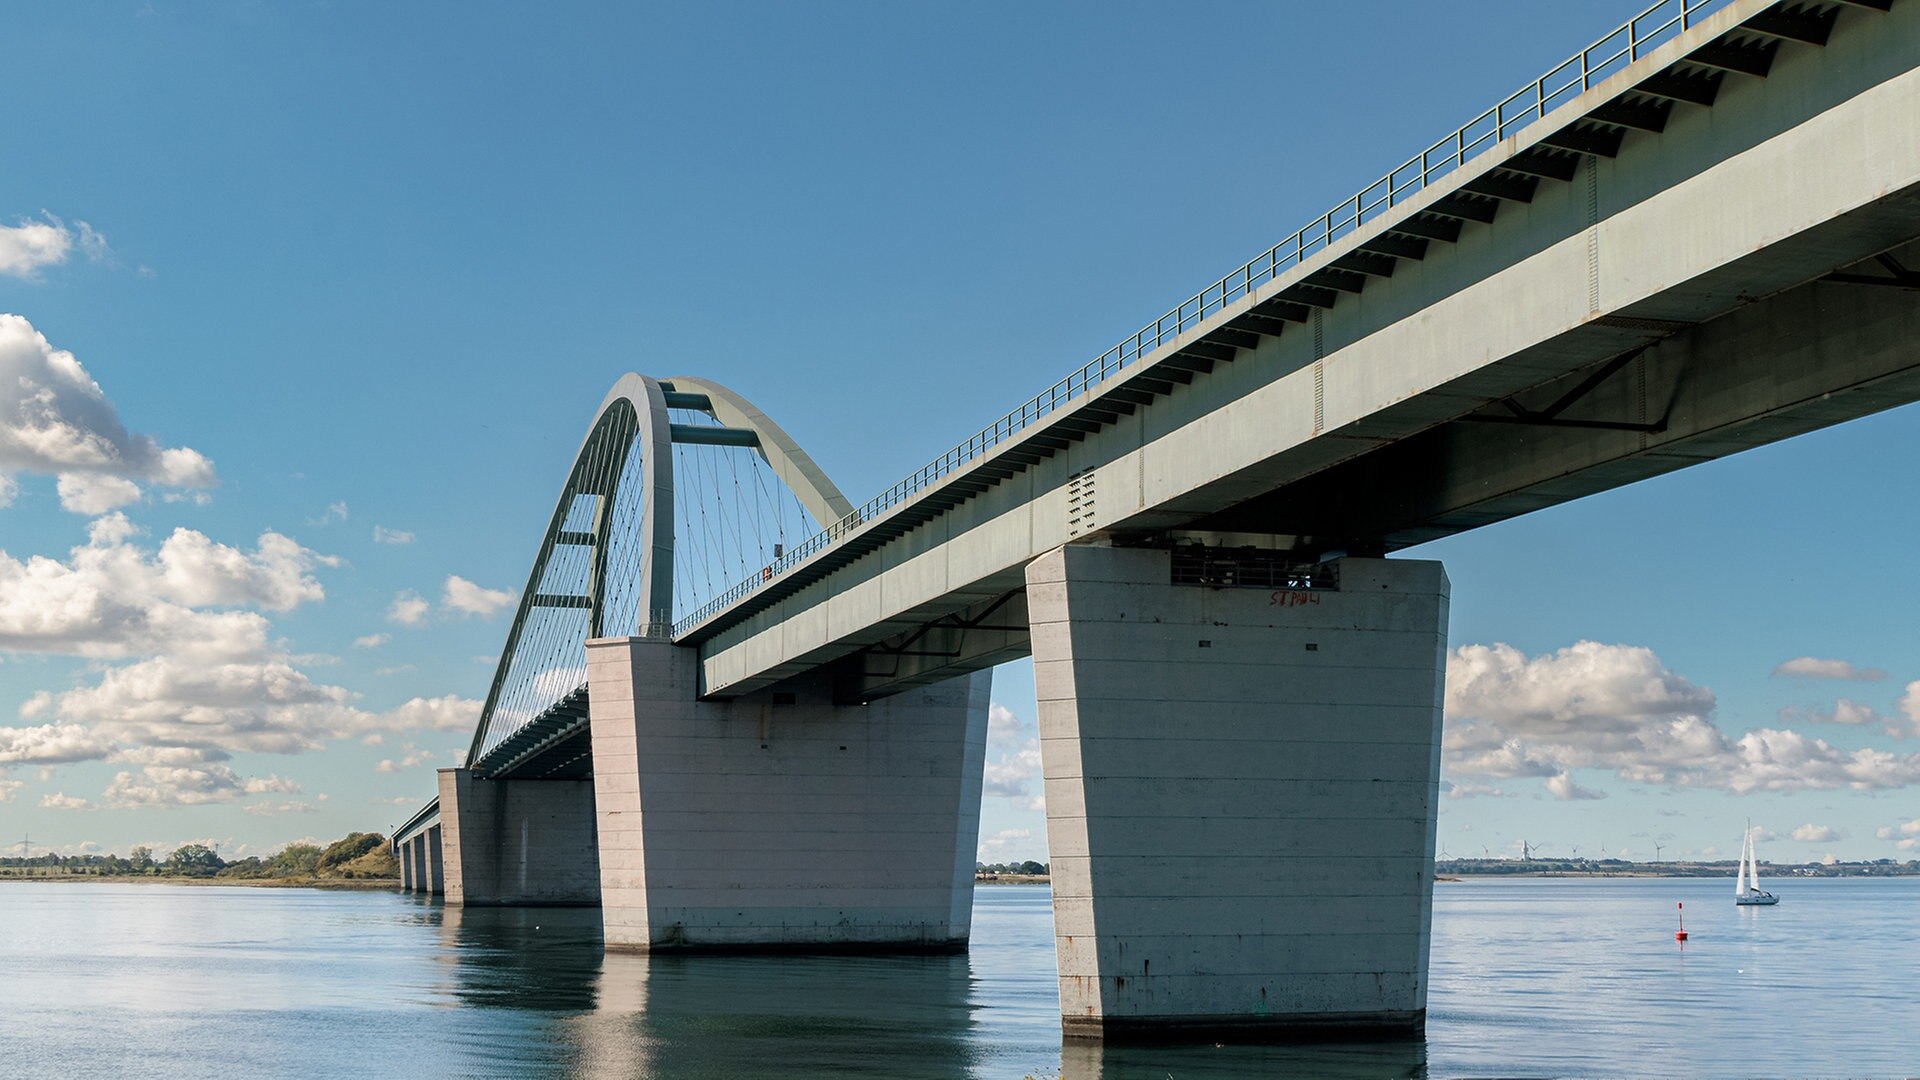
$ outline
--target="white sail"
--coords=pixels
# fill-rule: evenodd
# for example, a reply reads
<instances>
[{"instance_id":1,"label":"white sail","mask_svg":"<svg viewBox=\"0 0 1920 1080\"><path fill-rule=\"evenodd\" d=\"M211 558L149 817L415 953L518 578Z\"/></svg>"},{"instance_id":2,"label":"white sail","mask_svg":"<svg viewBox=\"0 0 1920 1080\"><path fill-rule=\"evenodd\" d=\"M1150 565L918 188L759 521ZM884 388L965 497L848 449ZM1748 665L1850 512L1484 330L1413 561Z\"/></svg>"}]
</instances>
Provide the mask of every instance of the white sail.
<instances>
[{"instance_id":1,"label":"white sail","mask_svg":"<svg viewBox=\"0 0 1920 1080\"><path fill-rule=\"evenodd\" d=\"M1740 855L1736 886L1736 897L1744 897L1747 892L1747 859L1751 835L1749 831L1745 837Z\"/></svg>"},{"instance_id":2,"label":"white sail","mask_svg":"<svg viewBox=\"0 0 1920 1080\"><path fill-rule=\"evenodd\" d=\"M1758 873L1757 854L1754 850L1750 831L1748 842L1749 860L1747 877L1749 890L1756 895L1761 892L1758 881Z\"/></svg>"}]
</instances>

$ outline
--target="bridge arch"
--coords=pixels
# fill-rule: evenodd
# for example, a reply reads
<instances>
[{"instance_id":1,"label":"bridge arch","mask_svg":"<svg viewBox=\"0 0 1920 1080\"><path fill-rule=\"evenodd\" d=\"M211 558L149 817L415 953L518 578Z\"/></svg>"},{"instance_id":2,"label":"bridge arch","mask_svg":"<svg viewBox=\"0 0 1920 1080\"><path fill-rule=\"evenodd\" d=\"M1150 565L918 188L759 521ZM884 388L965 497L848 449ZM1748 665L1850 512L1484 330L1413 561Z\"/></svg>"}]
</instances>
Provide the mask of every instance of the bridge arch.
<instances>
[{"instance_id":1,"label":"bridge arch","mask_svg":"<svg viewBox=\"0 0 1920 1080\"><path fill-rule=\"evenodd\" d=\"M796 441L747 399L714 380L682 375L664 380L629 372L617 380L594 412L542 536L512 619L465 763L483 773L506 767L583 729L586 716L585 640L610 636L668 637L675 616L676 442L750 448L820 527L847 514L852 505ZM690 410L714 421L714 427L672 423L669 410Z\"/></svg>"}]
</instances>

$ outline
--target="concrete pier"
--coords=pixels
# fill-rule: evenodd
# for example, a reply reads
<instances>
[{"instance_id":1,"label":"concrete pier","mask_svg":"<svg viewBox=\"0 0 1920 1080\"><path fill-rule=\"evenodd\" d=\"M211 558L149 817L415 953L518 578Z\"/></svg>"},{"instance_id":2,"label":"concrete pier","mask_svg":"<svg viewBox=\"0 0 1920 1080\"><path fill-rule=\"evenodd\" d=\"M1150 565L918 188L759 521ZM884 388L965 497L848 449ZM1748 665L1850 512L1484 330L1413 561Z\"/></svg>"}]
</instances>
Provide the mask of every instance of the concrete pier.
<instances>
[{"instance_id":1,"label":"concrete pier","mask_svg":"<svg viewBox=\"0 0 1920 1080\"><path fill-rule=\"evenodd\" d=\"M660 639L614 638L587 642L594 779L600 846L600 889L606 945L631 950L953 951L964 948L969 933L990 675L983 671L863 705L836 706L826 674L779 692L762 692L728 702L698 702L698 654Z\"/></svg>"},{"instance_id":2,"label":"concrete pier","mask_svg":"<svg viewBox=\"0 0 1920 1080\"><path fill-rule=\"evenodd\" d=\"M481 780L465 769L439 770L441 883L449 905L592 905L598 901L599 873L592 781L582 780ZM427 863L421 862L415 869L418 881L428 879Z\"/></svg>"},{"instance_id":3,"label":"concrete pier","mask_svg":"<svg viewBox=\"0 0 1920 1080\"><path fill-rule=\"evenodd\" d=\"M428 858L426 837L422 836L414 838L408 845L406 875L408 891L425 893L430 891L428 884Z\"/></svg>"},{"instance_id":4,"label":"concrete pier","mask_svg":"<svg viewBox=\"0 0 1920 1080\"><path fill-rule=\"evenodd\" d=\"M1046 798L1063 1029L1068 1035L1178 1037L1221 1031L1416 1028L1424 1022L1448 588L1439 563L1349 558L1337 563L1338 589L1236 588L1173 584L1172 555L1166 550L1065 547L1042 556L1026 571Z\"/></svg>"},{"instance_id":5,"label":"concrete pier","mask_svg":"<svg viewBox=\"0 0 1920 1080\"><path fill-rule=\"evenodd\" d=\"M443 895L445 890L443 853L441 843L442 832L440 826L436 825L429 828L423 839L426 849L426 876L423 891L429 895Z\"/></svg>"}]
</instances>

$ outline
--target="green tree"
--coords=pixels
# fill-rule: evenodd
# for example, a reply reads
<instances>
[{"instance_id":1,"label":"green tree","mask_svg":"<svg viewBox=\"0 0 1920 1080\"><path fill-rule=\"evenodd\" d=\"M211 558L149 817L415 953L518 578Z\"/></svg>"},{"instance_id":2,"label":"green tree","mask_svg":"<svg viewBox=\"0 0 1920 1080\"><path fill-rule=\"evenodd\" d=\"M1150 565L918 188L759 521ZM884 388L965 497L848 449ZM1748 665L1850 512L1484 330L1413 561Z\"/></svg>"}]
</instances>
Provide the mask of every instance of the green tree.
<instances>
[{"instance_id":1,"label":"green tree","mask_svg":"<svg viewBox=\"0 0 1920 1080\"><path fill-rule=\"evenodd\" d=\"M150 873L154 867L151 848L146 846L137 846L132 849L128 859L130 872L138 874Z\"/></svg>"},{"instance_id":2,"label":"green tree","mask_svg":"<svg viewBox=\"0 0 1920 1080\"><path fill-rule=\"evenodd\" d=\"M288 846L265 861L264 869L267 876L282 877L303 877L313 875L323 852L317 845L295 843Z\"/></svg>"},{"instance_id":3,"label":"green tree","mask_svg":"<svg viewBox=\"0 0 1920 1080\"><path fill-rule=\"evenodd\" d=\"M211 876L226 864L211 848L200 844L187 844L175 850L169 857L165 867L171 872L187 876L200 877Z\"/></svg>"},{"instance_id":4,"label":"green tree","mask_svg":"<svg viewBox=\"0 0 1920 1080\"><path fill-rule=\"evenodd\" d=\"M315 871L321 873L334 869L386 844L386 838L376 833L354 832L328 846L315 863Z\"/></svg>"},{"instance_id":5,"label":"green tree","mask_svg":"<svg viewBox=\"0 0 1920 1080\"><path fill-rule=\"evenodd\" d=\"M217 876L248 879L266 876L263 867L263 861L256 857L248 857L240 860L229 862L219 870Z\"/></svg>"}]
</instances>

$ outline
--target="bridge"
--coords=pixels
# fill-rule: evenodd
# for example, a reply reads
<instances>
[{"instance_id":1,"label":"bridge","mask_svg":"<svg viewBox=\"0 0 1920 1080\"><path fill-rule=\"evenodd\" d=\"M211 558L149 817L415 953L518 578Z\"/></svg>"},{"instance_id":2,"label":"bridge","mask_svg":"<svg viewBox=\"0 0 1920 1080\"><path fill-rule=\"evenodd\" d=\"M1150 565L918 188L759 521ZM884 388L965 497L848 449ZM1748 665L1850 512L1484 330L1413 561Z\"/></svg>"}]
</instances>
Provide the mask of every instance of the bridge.
<instances>
[{"instance_id":1,"label":"bridge","mask_svg":"<svg viewBox=\"0 0 1920 1080\"><path fill-rule=\"evenodd\" d=\"M968 935L991 667L1032 655L1038 699L1063 1025L1070 1034L1157 1036L1248 1029L1418 1026L1424 1015L1449 584L1438 563L1388 556L1417 544L1920 399L1920 4L1890 0L1663 0L865 504L853 506L784 430L735 392L700 378L623 376L596 411L540 542L466 761L394 836L410 888L463 904L599 904L609 949L961 949Z\"/></svg>"}]
</instances>

